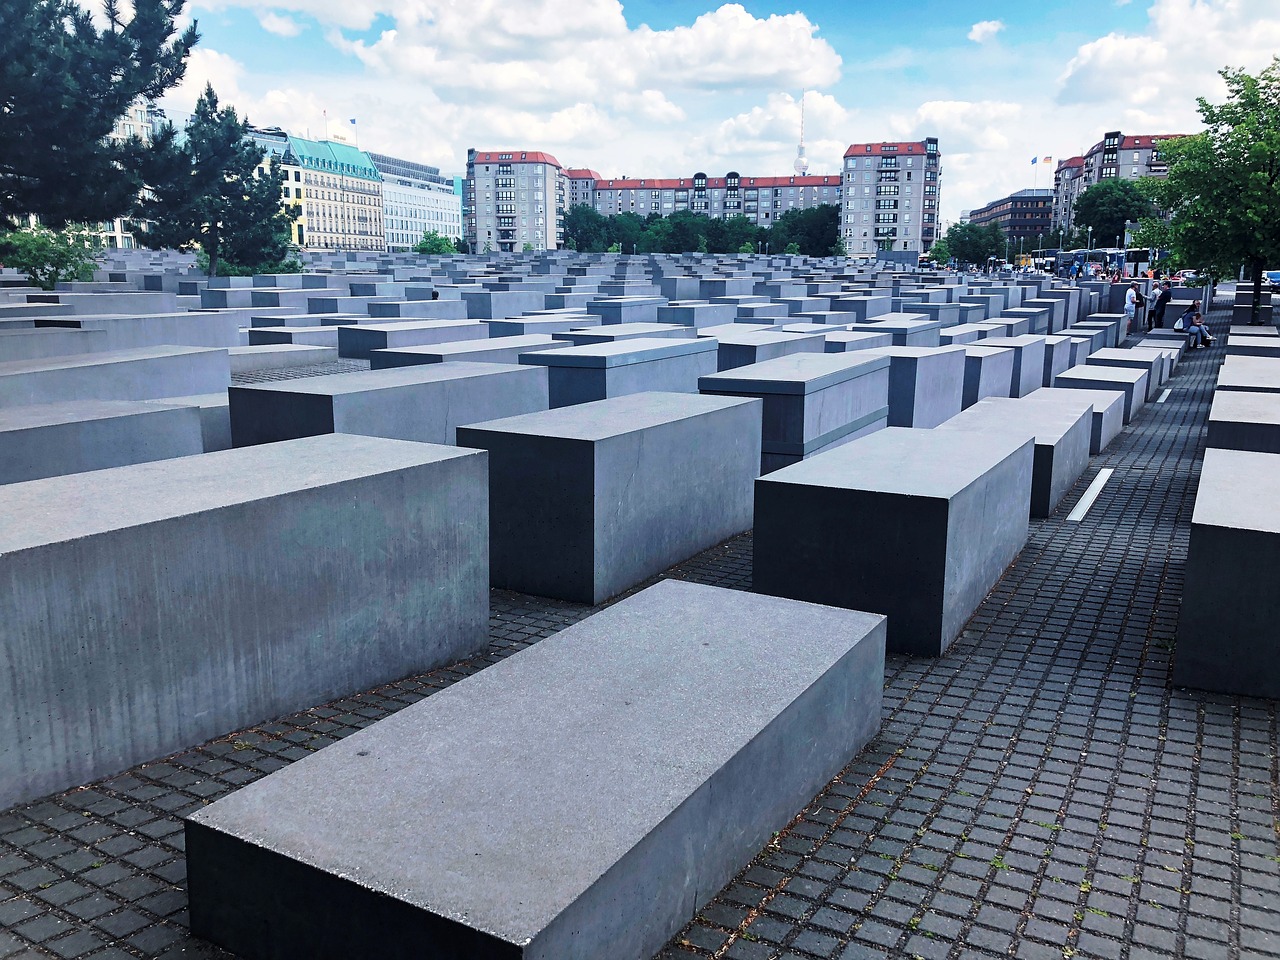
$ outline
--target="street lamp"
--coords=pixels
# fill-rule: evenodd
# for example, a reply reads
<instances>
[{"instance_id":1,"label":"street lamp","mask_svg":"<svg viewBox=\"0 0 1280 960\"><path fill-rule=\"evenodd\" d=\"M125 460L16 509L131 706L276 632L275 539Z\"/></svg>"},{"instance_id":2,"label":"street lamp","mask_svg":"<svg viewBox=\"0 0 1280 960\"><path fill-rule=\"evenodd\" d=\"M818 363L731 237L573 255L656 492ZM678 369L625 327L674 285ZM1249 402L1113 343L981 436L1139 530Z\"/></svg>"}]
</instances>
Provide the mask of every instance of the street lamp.
<instances>
[{"instance_id":1,"label":"street lamp","mask_svg":"<svg viewBox=\"0 0 1280 960\"><path fill-rule=\"evenodd\" d=\"M1091 259L1092 247L1092 225L1088 229L1088 244L1086 254L1086 266Z\"/></svg>"}]
</instances>

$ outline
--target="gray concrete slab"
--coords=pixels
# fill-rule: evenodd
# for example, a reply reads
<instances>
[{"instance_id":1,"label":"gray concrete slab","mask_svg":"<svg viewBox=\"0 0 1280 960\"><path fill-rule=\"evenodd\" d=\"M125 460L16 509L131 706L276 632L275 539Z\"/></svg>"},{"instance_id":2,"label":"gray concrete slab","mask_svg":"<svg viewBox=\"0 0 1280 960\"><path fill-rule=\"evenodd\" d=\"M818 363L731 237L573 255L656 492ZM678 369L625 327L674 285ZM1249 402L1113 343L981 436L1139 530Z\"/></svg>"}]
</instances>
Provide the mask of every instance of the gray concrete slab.
<instances>
[{"instance_id":1,"label":"gray concrete slab","mask_svg":"<svg viewBox=\"0 0 1280 960\"><path fill-rule=\"evenodd\" d=\"M233 444L242 447L330 433L344 433L441 444L453 444L458 425L547 409L547 377L544 369L513 364L456 362L337 374L233 386L228 390Z\"/></svg>"},{"instance_id":2,"label":"gray concrete slab","mask_svg":"<svg viewBox=\"0 0 1280 960\"><path fill-rule=\"evenodd\" d=\"M79 400L0 409L0 485L192 455L204 453L199 412L189 407L158 402Z\"/></svg>"},{"instance_id":3,"label":"gray concrete slab","mask_svg":"<svg viewBox=\"0 0 1280 960\"><path fill-rule=\"evenodd\" d=\"M1227 355L1220 369L1216 389L1225 390L1275 394L1280 392L1280 359L1250 356L1233 356Z\"/></svg>"},{"instance_id":4,"label":"gray concrete slab","mask_svg":"<svg viewBox=\"0 0 1280 960\"><path fill-rule=\"evenodd\" d=\"M763 401L761 473L767 473L887 426L889 358L857 351L842 353L802 353L753 364L706 376L699 379L699 391L705 395L758 397Z\"/></svg>"},{"instance_id":5,"label":"gray concrete slab","mask_svg":"<svg viewBox=\"0 0 1280 960\"><path fill-rule=\"evenodd\" d=\"M962 408L965 364L965 347L903 347L875 348L872 353L890 358L889 399L889 426L931 428L959 413Z\"/></svg>"},{"instance_id":6,"label":"gray concrete slab","mask_svg":"<svg viewBox=\"0 0 1280 960\"><path fill-rule=\"evenodd\" d=\"M1206 442L1209 447L1280 455L1280 395L1272 393L1257 393L1241 391L1215 391L1209 415Z\"/></svg>"},{"instance_id":7,"label":"gray concrete slab","mask_svg":"<svg viewBox=\"0 0 1280 960\"><path fill-rule=\"evenodd\" d=\"M518 364L523 354L564 347L565 342L546 335L533 334L521 336L498 337L373 351L370 356L372 370L441 362L478 362Z\"/></svg>"},{"instance_id":8,"label":"gray concrete slab","mask_svg":"<svg viewBox=\"0 0 1280 960\"><path fill-rule=\"evenodd\" d=\"M338 326L338 355L345 358L369 359L372 352L378 350L487 338L490 334L488 324L473 320L417 320L386 323L363 323L356 326Z\"/></svg>"},{"instance_id":9,"label":"gray concrete slab","mask_svg":"<svg viewBox=\"0 0 1280 960\"><path fill-rule=\"evenodd\" d=\"M74 400L148 400L225 389L230 380L228 350L181 347L153 347L149 348L7 362L0 363L0 407Z\"/></svg>"},{"instance_id":10,"label":"gray concrete slab","mask_svg":"<svg viewBox=\"0 0 1280 960\"><path fill-rule=\"evenodd\" d=\"M329 436L0 486L0 602L5 610L5 642L0 649L0 798L3 807L102 777L259 721L476 653L488 640L487 499L484 456L471 451L363 437Z\"/></svg>"},{"instance_id":11,"label":"gray concrete slab","mask_svg":"<svg viewBox=\"0 0 1280 960\"><path fill-rule=\"evenodd\" d=\"M1014 365L1014 373L1010 396L1014 398L1025 396L1034 390L1046 385L1043 381L1045 365L1045 337L1036 335L1021 335L1008 337L995 337L989 336L983 340L983 346L997 346L1011 349L1015 352Z\"/></svg>"},{"instance_id":12,"label":"gray concrete slab","mask_svg":"<svg viewBox=\"0 0 1280 960\"><path fill-rule=\"evenodd\" d=\"M1180 610L1172 676L1174 685L1236 696L1280 699L1280 655L1276 625L1280 620L1280 594L1271 587L1280 575L1280 513L1271 492L1280 470L1280 454L1212 448L1205 451L1193 514L1187 560L1188 584Z\"/></svg>"},{"instance_id":13,"label":"gray concrete slab","mask_svg":"<svg viewBox=\"0 0 1280 960\"><path fill-rule=\"evenodd\" d=\"M700 551L750 527L752 484L760 469L761 400L676 393L646 392L458 428L458 444L490 451L491 559L493 586L578 602L598 603Z\"/></svg>"},{"instance_id":14,"label":"gray concrete slab","mask_svg":"<svg viewBox=\"0 0 1280 960\"><path fill-rule=\"evenodd\" d=\"M547 367L548 374L550 406L554 408L651 391L696 393L698 377L716 371L718 343L714 338L640 338L613 342L561 348L522 355L520 362Z\"/></svg>"},{"instance_id":15,"label":"gray concrete slab","mask_svg":"<svg viewBox=\"0 0 1280 960\"><path fill-rule=\"evenodd\" d=\"M983 597L1026 543L1033 462L1032 441L1001 431L993 434L887 428L757 480L753 545L753 583L758 592L883 613L889 617L888 650L929 657L944 654Z\"/></svg>"},{"instance_id":16,"label":"gray concrete slab","mask_svg":"<svg viewBox=\"0 0 1280 960\"><path fill-rule=\"evenodd\" d=\"M1120 390L1111 391L1101 390L1077 389L1062 387L1044 387L1028 395L1024 400L1042 400L1046 399L1072 401L1089 404L1092 410L1090 441L1090 456L1096 455L1104 451L1124 428L1125 393Z\"/></svg>"},{"instance_id":17,"label":"gray concrete slab","mask_svg":"<svg viewBox=\"0 0 1280 960\"><path fill-rule=\"evenodd\" d=\"M409 960L429 945L439 956L647 960L876 733L879 727L885 622L879 617L665 580L466 680L197 812L187 826L192 929L244 957L307 960L324 955ZM555 840L554 870L545 856L549 837Z\"/></svg>"},{"instance_id":18,"label":"gray concrete slab","mask_svg":"<svg viewBox=\"0 0 1280 960\"><path fill-rule=\"evenodd\" d=\"M1085 364L1070 368L1055 379L1054 386L1075 389L1097 389L1109 391L1121 390L1125 395L1124 422L1128 425L1146 403L1149 372L1135 367L1091 365Z\"/></svg>"},{"instance_id":19,"label":"gray concrete slab","mask_svg":"<svg viewBox=\"0 0 1280 960\"><path fill-rule=\"evenodd\" d=\"M964 345L965 359L962 407L966 408L988 397L1009 397L1012 390L1016 353L1012 348L987 346L980 343Z\"/></svg>"}]
</instances>

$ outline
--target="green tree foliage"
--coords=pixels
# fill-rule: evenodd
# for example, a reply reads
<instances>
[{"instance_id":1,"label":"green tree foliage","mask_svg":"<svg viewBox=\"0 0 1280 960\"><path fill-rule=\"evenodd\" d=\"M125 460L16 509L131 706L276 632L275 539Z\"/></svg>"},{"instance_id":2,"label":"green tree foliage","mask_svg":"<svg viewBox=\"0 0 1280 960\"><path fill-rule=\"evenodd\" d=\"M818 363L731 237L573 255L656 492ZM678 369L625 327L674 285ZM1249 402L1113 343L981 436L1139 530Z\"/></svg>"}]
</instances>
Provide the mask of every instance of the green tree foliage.
<instances>
[{"instance_id":1,"label":"green tree foliage","mask_svg":"<svg viewBox=\"0 0 1280 960\"><path fill-rule=\"evenodd\" d=\"M1219 73L1227 83L1228 99L1224 104L1212 104L1200 97L1197 106L1206 129L1201 134L1160 143L1161 155L1168 165L1168 177L1143 181L1143 190L1162 209L1172 213L1169 241L1177 261L1218 278L1233 276L1243 264L1253 281L1252 321L1259 321L1263 271L1280 266L1280 56L1256 77L1239 70L1225 69Z\"/></svg>"},{"instance_id":2,"label":"green tree foliage","mask_svg":"<svg viewBox=\"0 0 1280 960\"><path fill-rule=\"evenodd\" d=\"M115 124L136 101L157 98L182 78L188 53L199 37L194 24L176 38L175 20L186 0L132 0L132 16L126 18L117 0L103 2L105 26L99 31L89 13L72 0L0 0L0 226L12 225L27 214L37 214L47 225L58 227L70 222L111 220L128 212L140 184L135 172L145 145L139 136L117 142L109 139Z\"/></svg>"},{"instance_id":3,"label":"green tree foliage","mask_svg":"<svg viewBox=\"0 0 1280 960\"><path fill-rule=\"evenodd\" d=\"M1075 217L1077 228L1093 228L1093 242L1095 246L1114 246L1116 238L1124 238L1126 222L1137 222L1154 214L1151 202L1143 194L1134 181L1114 178L1101 181L1081 194L1074 203Z\"/></svg>"},{"instance_id":4,"label":"green tree foliage","mask_svg":"<svg viewBox=\"0 0 1280 960\"><path fill-rule=\"evenodd\" d=\"M425 230L423 236L413 248L415 253L427 255L452 255L458 251L453 240L433 230Z\"/></svg>"},{"instance_id":5,"label":"green tree foliage","mask_svg":"<svg viewBox=\"0 0 1280 960\"><path fill-rule=\"evenodd\" d=\"M209 260L209 275L216 275L223 258L243 271L267 272L287 259L290 226L297 215L297 206L283 206L281 192L285 176L274 157L266 174L256 172L265 152L246 137L247 127L230 107L219 109L217 96L208 84L181 139L170 123L162 129L143 168L146 192L138 201L138 218L152 221L150 229L134 233L139 242L150 247L188 249L198 245Z\"/></svg>"},{"instance_id":6,"label":"green tree foliage","mask_svg":"<svg viewBox=\"0 0 1280 960\"><path fill-rule=\"evenodd\" d=\"M744 242L738 249L738 254L751 254L756 252L755 246L749 242Z\"/></svg>"},{"instance_id":7,"label":"green tree foliage","mask_svg":"<svg viewBox=\"0 0 1280 960\"><path fill-rule=\"evenodd\" d=\"M56 231L43 226L31 227L0 235L0 263L26 273L33 283L46 290L54 290L58 282L80 280L85 281L93 279L94 257L101 247L100 237L83 224Z\"/></svg>"},{"instance_id":8,"label":"green tree foliage","mask_svg":"<svg viewBox=\"0 0 1280 960\"><path fill-rule=\"evenodd\" d=\"M839 240L840 207L830 204L825 204L814 208L789 210L776 219L768 234L769 249L773 251L786 251L789 244L795 243L800 254L815 257L826 257L835 255L836 244Z\"/></svg>"},{"instance_id":9,"label":"green tree foliage","mask_svg":"<svg viewBox=\"0 0 1280 960\"><path fill-rule=\"evenodd\" d=\"M456 252L462 254L466 254L470 252L468 244L465 238L460 237L453 240L454 247Z\"/></svg>"},{"instance_id":10,"label":"green tree foliage","mask_svg":"<svg viewBox=\"0 0 1280 960\"><path fill-rule=\"evenodd\" d=\"M566 210L563 220L563 228L566 245L572 242L574 248L581 252L604 252L608 242L606 238L609 220L588 204L574 204Z\"/></svg>"},{"instance_id":11,"label":"green tree foliage","mask_svg":"<svg viewBox=\"0 0 1280 960\"><path fill-rule=\"evenodd\" d=\"M1002 230L995 224L979 225L971 223L957 223L949 227L943 239L950 253L962 266L970 264L984 265L990 257L1003 258L1005 251L1005 238Z\"/></svg>"},{"instance_id":12,"label":"green tree foliage","mask_svg":"<svg viewBox=\"0 0 1280 960\"><path fill-rule=\"evenodd\" d=\"M941 237L936 240L930 249L928 255L933 262L944 265L950 262L952 255L949 245L945 237Z\"/></svg>"}]
</instances>

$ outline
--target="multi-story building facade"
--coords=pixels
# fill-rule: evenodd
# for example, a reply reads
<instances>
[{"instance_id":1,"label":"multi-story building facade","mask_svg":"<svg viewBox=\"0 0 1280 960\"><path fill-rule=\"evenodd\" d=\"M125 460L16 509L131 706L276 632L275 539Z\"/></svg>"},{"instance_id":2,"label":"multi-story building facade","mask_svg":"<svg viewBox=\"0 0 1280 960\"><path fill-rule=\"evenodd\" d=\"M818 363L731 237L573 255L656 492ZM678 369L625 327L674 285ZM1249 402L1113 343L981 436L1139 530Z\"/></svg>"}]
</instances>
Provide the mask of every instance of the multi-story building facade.
<instances>
[{"instance_id":1,"label":"multi-story building facade","mask_svg":"<svg viewBox=\"0 0 1280 960\"><path fill-rule=\"evenodd\" d=\"M460 193L455 192L454 178L441 176L439 168L371 152L369 156L382 178L383 224L386 246L389 251L405 251L417 244L428 230L455 240L462 236L462 210Z\"/></svg>"},{"instance_id":2,"label":"multi-story building facade","mask_svg":"<svg viewBox=\"0 0 1280 960\"><path fill-rule=\"evenodd\" d=\"M514 150L482 151L471 148L468 153L463 202L465 211L464 236L473 252L559 249L563 244L563 215L567 204L568 178L564 169L553 156L545 152Z\"/></svg>"},{"instance_id":3,"label":"multi-story building facade","mask_svg":"<svg viewBox=\"0 0 1280 960\"><path fill-rule=\"evenodd\" d=\"M565 171L568 185L568 206L580 205L595 206L595 188L596 182L602 179L600 174L592 169L584 168L572 168Z\"/></svg>"},{"instance_id":4,"label":"multi-story building facade","mask_svg":"<svg viewBox=\"0 0 1280 960\"><path fill-rule=\"evenodd\" d=\"M937 137L915 142L860 143L849 146L844 155L844 183L841 231L847 252L852 255L868 254L877 250L928 251L938 235L938 216L942 167Z\"/></svg>"},{"instance_id":5,"label":"multi-story building facade","mask_svg":"<svg viewBox=\"0 0 1280 960\"><path fill-rule=\"evenodd\" d=\"M1069 231L1074 228L1074 205L1079 196L1090 187L1104 180L1116 178L1134 180L1146 176L1166 176L1169 169L1161 156L1159 146L1162 141L1178 138L1181 134L1125 135L1120 130L1104 133L1102 139L1083 154L1059 162L1055 171L1051 231Z\"/></svg>"},{"instance_id":6,"label":"multi-story building facade","mask_svg":"<svg viewBox=\"0 0 1280 960\"><path fill-rule=\"evenodd\" d=\"M145 142L150 142L153 136L166 121L166 116L163 110L153 104L140 101L133 103L123 117L118 118L109 137L114 140L125 140L137 135ZM137 225L135 221L125 218L118 218L113 221L98 223L97 230L106 249L131 249L137 246L133 231Z\"/></svg>"},{"instance_id":7,"label":"multi-story building facade","mask_svg":"<svg viewBox=\"0 0 1280 960\"><path fill-rule=\"evenodd\" d=\"M842 188L840 175L748 177L731 170L724 177L709 177L701 171L690 177L670 179L597 179L594 185L594 208L606 217L628 211L644 218L655 213L665 216L684 210L720 219L742 215L758 225L767 226L788 210L813 208L826 204L840 206Z\"/></svg>"},{"instance_id":8,"label":"multi-story building facade","mask_svg":"<svg viewBox=\"0 0 1280 960\"><path fill-rule=\"evenodd\" d=\"M250 129L250 137L270 154L278 157L286 174L282 195L283 201L300 204L301 213L293 228L295 244L306 249L385 250L382 176L368 154L353 145L330 140L316 141L288 134L278 128Z\"/></svg>"},{"instance_id":9,"label":"multi-story building facade","mask_svg":"<svg viewBox=\"0 0 1280 960\"><path fill-rule=\"evenodd\" d=\"M985 206L970 211L969 222L981 226L994 223L1000 227L1011 244L1012 251L1038 249L1044 245L1047 238L1053 246L1051 216L1055 191L1051 188L1028 188L991 202Z\"/></svg>"}]
</instances>

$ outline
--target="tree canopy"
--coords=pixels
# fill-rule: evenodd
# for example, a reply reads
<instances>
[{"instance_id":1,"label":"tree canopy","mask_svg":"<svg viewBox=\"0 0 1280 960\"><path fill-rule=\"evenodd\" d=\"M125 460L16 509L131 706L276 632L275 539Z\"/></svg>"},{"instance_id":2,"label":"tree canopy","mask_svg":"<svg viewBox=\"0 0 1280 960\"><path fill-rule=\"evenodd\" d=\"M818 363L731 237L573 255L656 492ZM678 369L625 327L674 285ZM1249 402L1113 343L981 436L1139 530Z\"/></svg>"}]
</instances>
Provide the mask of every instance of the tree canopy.
<instances>
[{"instance_id":1,"label":"tree canopy","mask_svg":"<svg viewBox=\"0 0 1280 960\"><path fill-rule=\"evenodd\" d=\"M1215 105L1200 97L1197 106L1206 129L1200 134L1161 143L1161 155L1168 165L1168 177L1143 180L1143 191L1172 216L1168 239L1178 262L1204 271L1217 278L1234 276L1242 265L1248 266L1253 283L1253 321L1258 321L1263 271L1280 263L1280 56L1256 77L1230 68L1220 72L1228 88L1228 101Z\"/></svg>"},{"instance_id":2,"label":"tree canopy","mask_svg":"<svg viewBox=\"0 0 1280 960\"><path fill-rule=\"evenodd\" d=\"M69 227L56 231L40 225L0 235L0 261L27 274L32 283L46 290L54 290L58 282L79 280L83 281L92 280L95 266L94 257L102 245L100 237L83 225Z\"/></svg>"},{"instance_id":3,"label":"tree canopy","mask_svg":"<svg viewBox=\"0 0 1280 960\"><path fill-rule=\"evenodd\" d=\"M778 254L791 247L808 256L823 257L843 254L843 247L839 245L839 207L832 205L786 211L770 228L760 227L744 216L714 218L690 211L677 211L665 217L655 213L643 218L628 211L607 218L586 203L569 207L564 216L565 245L584 252L604 252L616 246L618 252L680 252L735 253L767 249Z\"/></svg>"},{"instance_id":4,"label":"tree canopy","mask_svg":"<svg viewBox=\"0 0 1280 960\"><path fill-rule=\"evenodd\" d=\"M1003 232L997 224L980 225L971 223L957 223L949 227L943 239L948 252L962 265L971 264L984 265L990 257L1003 258L1005 251L1005 238Z\"/></svg>"},{"instance_id":5,"label":"tree canopy","mask_svg":"<svg viewBox=\"0 0 1280 960\"><path fill-rule=\"evenodd\" d=\"M217 97L210 84L205 87L182 137L170 123L160 131L142 167L146 189L137 202L139 218L152 221L149 229L134 233L140 243L153 248L172 247L186 250L198 245L209 260L209 275L216 275L221 259L245 272L275 271L288 255L290 227L298 208L281 204L284 173L274 157L265 175L257 172L266 152L246 137L247 126L230 106L219 109Z\"/></svg>"},{"instance_id":6,"label":"tree canopy","mask_svg":"<svg viewBox=\"0 0 1280 960\"><path fill-rule=\"evenodd\" d=\"M47 226L59 227L69 222L111 220L128 212L140 185L136 171L144 140L137 134L119 141L110 139L116 124L137 101L155 99L183 77L188 53L199 37L194 24L177 36L175 21L186 0L133 0L131 17L123 15L118 0L103 2L104 28L95 27L91 15L72 0L0 0L0 191L0 226L12 225L28 214L37 214Z\"/></svg>"},{"instance_id":7,"label":"tree canopy","mask_svg":"<svg viewBox=\"0 0 1280 960\"><path fill-rule=\"evenodd\" d=\"M457 252L455 241L433 230L425 230L423 236L413 248L415 253L427 255L451 255Z\"/></svg>"},{"instance_id":8,"label":"tree canopy","mask_svg":"<svg viewBox=\"0 0 1280 960\"><path fill-rule=\"evenodd\" d=\"M1112 246L1116 237L1124 238L1126 222L1138 222L1144 218L1150 218L1154 212L1150 201L1134 181L1115 178L1103 180L1082 193L1075 201L1074 206L1077 229L1092 227L1093 246Z\"/></svg>"}]
</instances>

